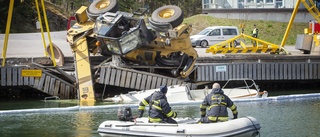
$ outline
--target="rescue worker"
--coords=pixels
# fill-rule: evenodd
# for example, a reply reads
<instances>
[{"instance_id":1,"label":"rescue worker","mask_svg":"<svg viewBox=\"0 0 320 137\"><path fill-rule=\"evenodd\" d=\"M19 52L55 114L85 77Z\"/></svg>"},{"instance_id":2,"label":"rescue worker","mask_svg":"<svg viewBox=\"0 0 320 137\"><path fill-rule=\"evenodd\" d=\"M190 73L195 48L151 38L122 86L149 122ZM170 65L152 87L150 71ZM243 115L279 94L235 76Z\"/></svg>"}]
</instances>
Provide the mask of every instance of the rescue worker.
<instances>
[{"instance_id":1,"label":"rescue worker","mask_svg":"<svg viewBox=\"0 0 320 137\"><path fill-rule=\"evenodd\" d=\"M149 117L149 122L152 123L160 123L164 122L165 123L169 123L176 124L177 122L173 119L171 118L175 118L177 117L177 113L171 110L171 108L168 102L167 101L166 95L168 88L167 90L167 86L160 86L160 91L156 91L149 96L143 99L140 103L138 108L139 112L139 117L142 117L144 112L145 106L149 105L149 113L148 111Z\"/></svg>"},{"instance_id":2,"label":"rescue worker","mask_svg":"<svg viewBox=\"0 0 320 137\"><path fill-rule=\"evenodd\" d=\"M252 32L252 37L257 38L258 36L258 29L256 28L256 24L254 24L254 28Z\"/></svg>"},{"instance_id":3,"label":"rescue worker","mask_svg":"<svg viewBox=\"0 0 320 137\"><path fill-rule=\"evenodd\" d=\"M225 95L223 90L221 90L220 86L218 83L214 83L212 89L211 93L206 96L204 100L200 106L200 109L201 119L197 122L202 123L206 123L221 122L228 121L228 113L227 108L231 109L231 110L233 114L233 119L235 119L238 117L238 113L236 105L234 105L233 101L226 95ZM208 112L207 110L208 108Z\"/></svg>"},{"instance_id":4,"label":"rescue worker","mask_svg":"<svg viewBox=\"0 0 320 137\"><path fill-rule=\"evenodd\" d=\"M252 32L252 37L257 38L258 36L258 29L256 28L256 24L254 24L254 28ZM252 40L252 42L253 46L257 46L257 42L254 40Z\"/></svg>"}]
</instances>

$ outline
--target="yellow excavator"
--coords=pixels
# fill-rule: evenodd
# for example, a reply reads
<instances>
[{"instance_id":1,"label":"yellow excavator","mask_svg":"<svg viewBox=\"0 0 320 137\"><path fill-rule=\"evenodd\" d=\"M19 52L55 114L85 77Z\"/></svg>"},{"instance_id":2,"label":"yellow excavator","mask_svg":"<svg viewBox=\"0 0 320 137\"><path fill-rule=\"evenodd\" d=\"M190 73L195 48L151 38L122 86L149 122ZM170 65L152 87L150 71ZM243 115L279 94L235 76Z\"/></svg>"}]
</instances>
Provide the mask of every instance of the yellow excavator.
<instances>
[{"instance_id":1,"label":"yellow excavator","mask_svg":"<svg viewBox=\"0 0 320 137\"><path fill-rule=\"evenodd\" d=\"M167 68L162 71L170 70L170 74L174 77L186 78L192 73L197 57L197 51L193 48L189 37L192 30L191 25L182 23L184 18L182 10L178 7L173 5L162 6L154 11L149 19L144 16L145 11L130 13L119 11L117 0L97 0L91 3L89 7L83 6L77 10L75 14L76 22L67 32L67 38L75 57L75 65L81 105L90 105L94 100L93 78L91 71L90 56L99 53L104 56L112 56L112 59L122 65L138 65L147 67L154 66L161 68Z\"/></svg>"}]
</instances>

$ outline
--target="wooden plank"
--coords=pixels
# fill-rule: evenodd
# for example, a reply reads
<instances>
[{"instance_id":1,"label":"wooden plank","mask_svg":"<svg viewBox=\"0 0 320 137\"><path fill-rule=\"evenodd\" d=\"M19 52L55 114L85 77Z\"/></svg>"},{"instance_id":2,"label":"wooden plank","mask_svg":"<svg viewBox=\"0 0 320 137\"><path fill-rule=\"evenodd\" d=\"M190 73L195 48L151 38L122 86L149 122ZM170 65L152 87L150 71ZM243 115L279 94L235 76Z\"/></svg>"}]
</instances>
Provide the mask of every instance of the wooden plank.
<instances>
[{"instance_id":1,"label":"wooden plank","mask_svg":"<svg viewBox=\"0 0 320 137\"><path fill-rule=\"evenodd\" d=\"M279 79L279 75L280 69L279 71L280 67L279 69L279 63L275 63L274 66L274 73L273 71L274 75L274 79L277 80Z\"/></svg>"},{"instance_id":2,"label":"wooden plank","mask_svg":"<svg viewBox=\"0 0 320 137\"><path fill-rule=\"evenodd\" d=\"M106 67L100 67L100 71L99 82L100 84L104 84L106 72Z\"/></svg>"},{"instance_id":3,"label":"wooden plank","mask_svg":"<svg viewBox=\"0 0 320 137\"><path fill-rule=\"evenodd\" d=\"M248 77L252 79L255 79L257 78L254 78L253 73L253 64L251 63L249 64L248 65Z\"/></svg>"},{"instance_id":4,"label":"wooden plank","mask_svg":"<svg viewBox=\"0 0 320 137\"><path fill-rule=\"evenodd\" d=\"M167 85L169 86L174 84L172 84L172 79L170 77L167 81Z\"/></svg>"},{"instance_id":5,"label":"wooden plank","mask_svg":"<svg viewBox=\"0 0 320 137\"><path fill-rule=\"evenodd\" d=\"M211 73L209 70L210 70L209 67L209 65L207 65L204 67L205 71L205 78L204 76L205 80L205 81L209 81L210 80L209 77ZM159 80L159 79L158 78L158 80ZM158 85L158 87L159 87L159 86Z\"/></svg>"},{"instance_id":6,"label":"wooden plank","mask_svg":"<svg viewBox=\"0 0 320 137\"><path fill-rule=\"evenodd\" d=\"M296 80L297 78L297 73L296 68L297 70L296 63L293 63L292 66L292 72L291 70L292 75L292 79Z\"/></svg>"},{"instance_id":7,"label":"wooden plank","mask_svg":"<svg viewBox=\"0 0 320 137\"><path fill-rule=\"evenodd\" d=\"M212 81L217 81L219 78L219 73L222 73L218 71L220 70L217 69L219 65L215 65L214 67L213 65L213 71L211 75L212 75ZM225 73L228 73L228 71L227 69ZM224 65L224 64L223 63L223 65Z\"/></svg>"},{"instance_id":8,"label":"wooden plank","mask_svg":"<svg viewBox=\"0 0 320 137\"><path fill-rule=\"evenodd\" d=\"M305 70L305 79L309 79L309 73L313 72L309 70L309 64L307 63L304 64Z\"/></svg>"},{"instance_id":9,"label":"wooden plank","mask_svg":"<svg viewBox=\"0 0 320 137\"><path fill-rule=\"evenodd\" d=\"M66 99L70 99L70 86L68 85L66 85L65 95Z\"/></svg>"},{"instance_id":10,"label":"wooden plank","mask_svg":"<svg viewBox=\"0 0 320 137\"><path fill-rule=\"evenodd\" d=\"M29 84L30 86L34 86L35 78L36 77L29 77ZM34 67L30 67L29 69L34 69Z\"/></svg>"},{"instance_id":11,"label":"wooden plank","mask_svg":"<svg viewBox=\"0 0 320 137\"><path fill-rule=\"evenodd\" d=\"M265 63L264 71L265 69L265 73L261 73L265 75L265 79L263 80L270 80L271 76L271 72L270 74L271 68L271 63L267 63L266 65Z\"/></svg>"},{"instance_id":12,"label":"wooden plank","mask_svg":"<svg viewBox=\"0 0 320 137\"><path fill-rule=\"evenodd\" d=\"M17 78L18 76L18 86L20 86L24 85L24 80L22 76L21 75L22 67L19 67L17 71L18 75Z\"/></svg>"},{"instance_id":13,"label":"wooden plank","mask_svg":"<svg viewBox=\"0 0 320 137\"><path fill-rule=\"evenodd\" d=\"M244 73L244 64L239 64L240 69L238 71L239 75L240 73L240 78L247 78L245 77L243 71Z\"/></svg>"},{"instance_id":14,"label":"wooden plank","mask_svg":"<svg viewBox=\"0 0 320 137\"><path fill-rule=\"evenodd\" d=\"M23 85L29 85L30 82L29 77L23 77Z\"/></svg>"},{"instance_id":15,"label":"wooden plank","mask_svg":"<svg viewBox=\"0 0 320 137\"><path fill-rule=\"evenodd\" d=\"M55 83L55 79L53 76L50 81L49 91L47 92L51 95L54 95Z\"/></svg>"},{"instance_id":16,"label":"wooden plank","mask_svg":"<svg viewBox=\"0 0 320 137\"><path fill-rule=\"evenodd\" d=\"M75 88L71 87L70 92L70 99L76 99L76 94L77 96Z\"/></svg>"},{"instance_id":17,"label":"wooden plank","mask_svg":"<svg viewBox=\"0 0 320 137\"><path fill-rule=\"evenodd\" d=\"M116 69L113 69L112 67L111 72L109 84L110 85L115 85Z\"/></svg>"},{"instance_id":18,"label":"wooden plank","mask_svg":"<svg viewBox=\"0 0 320 137\"><path fill-rule=\"evenodd\" d=\"M319 77L318 78L319 74L317 70L319 70L320 70L320 68L318 69L318 64L313 64L313 75L314 73L313 77L314 75L313 79L318 79Z\"/></svg>"},{"instance_id":19,"label":"wooden plank","mask_svg":"<svg viewBox=\"0 0 320 137\"><path fill-rule=\"evenodd\" d=\"M262 69L261 71L261 66L258 66L262 64L258 64L254 63L253 66L253 71L255 72L253 72L255 79L258 79L259 81L259 77L261 80L261 75Z\"/></svg>"},{"instance_id":20,"label":"wooden plank","mask_svg":"<svg viewBox=\"0 0 320 137\"><path fill-rule=\"evenodd\" d=\"M281 63L279 65L279 78L281 81L284 77L284 65L285 64Z\"/></svg>"},{"instance_id":21,"label":"wooden plank","mask_svg":"<svg viewBox=\"0 0 320 137\"><path fill-rule=\"evenodd\" d=\"M221 74L222 76L221 72L217 72L215 73L216 77L215 81L221 81ZM207 81L207 80L206 79L206 81Z\"/></svg>"},{"instance_id":22,"label":"wooden plank","mask_svg":"<svg viewBox=\"0 0 320 137\"><path fill-rule=\"evenodd\" d=\"M172 85L177 85L178 84L178 80L176 79L172 79Z\"/></svg>"},{"instance_id":23,"label":"wooden plank","mask_svg":"<svg viewBox=\"0 0 320 137\"><path fill-rule=\"evenodd\" d=\"M138 73L140 74L137 74L137 75L136 83L135 86L136 84L135 89L141 89L140 85L141 87L142 74Z\"/></svg>"},{"instance_id":24,"label":"wooden plank","mask_svg":"<svg viewBox=\"0 0 320 137\"><path fill-rule=\"evenodd\" d=\"M37 89L40 79L40 77L35 77L34 80L33 87Z\"/></svg>"},{"instance_id":25,"label":"wooden plank","mask_svg":"<svg viewBox=\"0 0 320 137\"><path fill-rule=\"evenodd\" d=\"M209 70L210 74L209 72L209 81L213 81L213 77L214 69L213 70L214 66L212 65L210 65Z\"/></svg>"},{"instance_id":26,"label":"wooden plank","mask_svg":"<svg viewBox=\"0 0 320 137\"><path fill-rule=\"evenodd\" d=\"M120 69L119 68L116 72L116 73L115 77L116 75L115 80L115 86L120 86L121 73L122 73Z\"/></svg>"},{"instance_id":27,"label":"wooden plank","mask_svg":"<svg viewBox=\"0 0 320 137\"><path fill-rule=\"evenodd\" d=\"M301 70L300 63L297 63L296 66L297 74L297 78L295 79L300 80L301 78Z\"/></svg>"},{"instance_id":28,"label":"wooden plank","mask_svg":"<svg viewBox=\"0 0 320 137\"><path fill-rule=\"evenodd\" d=\"M230 79L228 78L229 76L229 70L228 72L229 69L227 68L230 68L230 65L225 64L226 68L226 71L224 73L223 71L224 79ZM214 65L212 69L216 69L214 67ZM211 80L214 81L214 80L215 79ZM213 78L215 77L214 75Z\"/></svg>"},{"instance_id":29,"label":"wooden plank","mask_svg":"<svg viewBox=\"0 0 320 137\"><path fill-rule=\"evenodd\" d=\"M17 86L18 84L18 68L17 67L13 67L12 70L12 86Z\"/></svg>"},{"instance_id":30,"label":"wooden plank","mask_svg":"<svg viewBox=\"0 0 320 137\"><path fill-rule=\"evenodd\" d=\"M7 86L12 86L12 68L8 67L7 70L7 80L6 78L7 82Z\"/></svg>"},{"instance_id":31,"label":"wooden plank","mask_svg":"<svg viewBox=\"0 0 320 137\"><path fill-rule=\"evenodd\" d=\"M37 89L42 91L43 89L44 84L46 76L46 75L47 74L43 73L39 82Z\"/></svg>"},{"instance_id":32,"label":"wooden plank","mask_svg":"<svg viewBox=\"0 0 320 137\"><path fill-rule=\"evenodd\" d=\"M147 79L146 90L151 88L152 76L148 75Z\"/></svg>"},{"instance_id":33,"label":"wooden plank","mask_svg":"<svg viewBox=\"0 0 320 137\"><path fill-rule=\"evenodd\" d=\"M197 71L198 69L198 81L203 81L203 72L204 74L203 69L203 65L199 66L201 67L198 67Z\"/></svg>"},{"instance_id":34,"label":"wooden plank","mask_svg":"<svg viewBox=\"0 0 320 137\"><path fill-rule=\"evenodd\" d=\"M127 72L127 77L125 85L126 88L129 88L131 83L132 72Z\"/></svg>"},{"instance_id":35,"label":"wooden plank","mask_svg":"<svg viewBox=\"0 0 320 137\"><path fill-rule=\"evenodd\" d=\"M292 75L288 72L291 72L290 68L291 70L291 68L289 63L285 63L285 69L286 73L285 71L285 77L283 78L288 79L290 79L289 75Z\"/></svg>"},{"instance_id":36,"label":"wooden plank","mask_svg":"<svg viewBox=\"0 0 320 137\"><path fill-rule=\"evenodd\" d=\"M1 85L1 80L2 82L1 78L2 80L2 75L1 71L3 67L0 67L0 87Z\"/></svg>"},{"instance_id":37,"label":"wooden plank","mask_svg":"<svg viewBox=\"0 0 320 137\"><path fill-rule=\"evenodd\" d=\"M235 64L235 68L236 66L235 70L236 78L239 78L237 79L242 78L241 73L242 75L242 71L240 74L240 64Z\"/></svg>"},{"instance_id":38,"label":"wooden plank","mask_svg":"<svg viewBox=\"0 0 320 137\"><path fill-rule=\"evenodd\" d=\"M66 99L65 96L65 83L61 82L60 89L59 97L62 99Z\"/></svg>"},{"instance_id":39,"label":"wooden plank","mask_svg":"<svg viewBox=\"0 0 320 137\"><path fill-rule=\"evenodd\" d=\"M283 79L288 79L288 64L286 63L284 63L284 74Z\"/></svg>"},{"instance_id":40,"label":"wooden plank","mask_svg":"<svg viewBox=\"0 0 320 137\"><path fill-rule=\"evenodd\" d=\"M167 85L168 87L167 82L167 78L162 78L162 83L161 81L162 85Z\"/></svg>"},{"instance_id":41,"label":"wooden plank","mask_svg":"<svg viewBox=\"0 0 320 137\"><path fill-rule=\"evenodd\" d=\"M249 78L249 73L248 68L249 64L245 63L243 65L243 77L245 78Z\"/></svg>"},{"instance_id":42,"label":"wooden plank","mask_svg":"<svg viewBox=\"0 0 320 137\"><path fill-rule=\"evenodd\" d=\"M202 66L201 69L201 81L205 81L205 76L206 78L205 71L205 66Z\"/></svg>"},{"instance_id":43,"label":"wooden plank","mask_svg":"<svg viewBox=\"0 0 320 137\"><path fill-rule=\"evenodd\" d=\"M314 76L313 68L313 64L311 63L307 63L304 65L307 65L308 71L307 79L310 80L312 80Z\"/></svg>"},{"instance_id":44,"label":"wooden plank","mask_svg":"<svg viewBox=\"0 0 320 137\"><path fill-rule=\"evenodd\" d=\"M54 96L58 96L60 91L60 85L61 81L57 80L56 80L55 84L54 95L53 93Z\"/></svg>"},{"instance_id":45,"label":"wooden plank","mask_svg":"<svg viewBox=\"0 0 320 137\"><path fill-rule=\"evenodd\" d=\"M49 93L49 89L50 85L51 76L47 75L45 79L44 87L43 92L48 93Z\"/></svg>"},{"instance_id":46,"label":"wooden plank","mask_svg":"<svg viewBox=\"0 0 320 137\"><path fill-rule=\"evenodd\" d=\"M140 90L142 90L146 89L147 77L147 75L142 75L141 83Z\"/></svg>"},{"instance_id":47,"label":"wooden plank","mask_svg":"<svg viewBox=\"0 0 320 137\"><path fill-rule=\"evenodd\" d=\"M157 81L157 77L155 76L153 76L152 80L151 89L157 88L156 85Z\"/></svg>"},{"instance_id":48,"label":"wooden plank","mask_svg":"<svg viewBox=\"0 0 320 137\"><path fill-rule=\"evenodd\" d=\"M305 77L305 71L304 64L300 63L299 62L300 66L299 64L300 68L300 75L301 75L300 79L304 79Z\"/></svg>"},{"instance_id":49,"label":"wooden plank","mask_svg":"<svg viewBox=\"0 0 320 137\"><path fill-rule=\"evenodd\" d=\"M309 69L309 74L308 79L314 79L315 74L313 70L313 65L315 64L309 63L307 64Z\"/></svg>"},{"instance_id":50,"label":"wooden plank","mask_svg":"<svg viewBox=\"0 0 320 137\"><path fill-rule=\"evenodd\" d=\"M286 65L288 65L288 74L287 72L288 76L287 78L289 79L287 80L292 80L292 74L293 76L292 70L294 66L292 66L294 65L290 63Z\"/></svg>"},{"instance_id":51,"label":"wooden plank","mask_svg":"<svg viewBox=\"0 0 320 137\"><path fill-rule=\"evenodd\" d=\"M104 80L104 84L108 85L109 84L110 84L111 68L109 67L107 67L106 70L106 72Z\"/></svg>"},{"instance_id":52,"label":"wooden plank","mask_svg":"<svg viewBox=\"0 0 320 137\"><path fill-rule=\"evenodd\" d=\"M3 67L1 69L1 86L6 86L6 82L7 80L6 75L7 77L6 73L6 69L7 68Z\"/></svg>"},{"instance_id":53,"label":"wooden plank","mask_svg":"<svg viewBox=\"0 0 320 137\"><path fill-rule=\"evenodd\" d=\"M320 64L317 64L317 75L316 79L320 79Z\"/></svg>"},{"instance_id":54,"label":"wooden plank","mask_svg":"<svg viewBox=\"0 0 320 137\"><path fill-rule=\"evenodd\" d=\"M123 70L121 74L120 85L120 87L125 87L126 80L127 78L126 73L127 75L127 71Z\"/></svg>"},{"instance_id":55,"label":"wooden plank","mask_svg":"<svg viewBox=\"0 0 320 137\"><path fill-rule=\"evenodd\" d=\"M161 86L165 84L162 84L162 79L163 78L159 77L158 76L157 81L156 87L160 87Z\"/></svg>"},{"instance_id":56,"label":"wooden plank","mask_svg":"<svg viewBox=\"0 0 320 137\"><path fill-rule=\"evenodd\" d=\"M134 89L135 88L135 84L137 76L137 75L138 74L133 72L131 78L130 88Z\"/></svg>"},{"instance_id":57,"label":"wooden plank","mask_svg":"<svg viewBox=\"0 0 320 137\"><path fill-rule=\"evenodd\" d=\"M265 75L265 70L263 68L261 63L257 64L256 63L257 68L257 72L256 73L258 80L264 80L262 78L262 74Z\"/></svg>"}]
</instances>

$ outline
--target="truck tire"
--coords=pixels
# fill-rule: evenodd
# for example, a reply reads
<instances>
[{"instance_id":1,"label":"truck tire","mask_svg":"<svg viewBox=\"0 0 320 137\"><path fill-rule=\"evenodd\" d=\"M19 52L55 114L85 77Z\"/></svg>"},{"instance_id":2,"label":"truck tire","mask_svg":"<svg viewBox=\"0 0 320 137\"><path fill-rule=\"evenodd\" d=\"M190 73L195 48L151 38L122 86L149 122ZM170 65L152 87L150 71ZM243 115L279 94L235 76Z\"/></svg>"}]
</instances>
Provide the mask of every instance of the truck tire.
<instances>
[{"instance_id":1,"label":"truck tire","mask_svg":"<svg viewBox=\"0 0 320 137\"><path fill-rule=\"evenodd\" d=\"M184 16L183 18L183 13L180 7L173 5L165 5L155 10L152 14L151 19L153 22L154 23L159 23L158 25L166 24L166 23L170 23L173 29L174 28L178 26L182 23ZM153 24L154 26L158 26L156 25L158 24Z\"/></svg>"},{"instance_id":2,"label":"truck tire","mask_svg":"<svg viewBox=\"0 0 320 137\"><path fill-rule=\"evenodd\" d=\"M101 15L107 12L112 12L114 13L118 11L118 9L119 9L117 0L96 0L92 2L86 12L87 12L88 18L94 21L95 21L96 18Z\"/></svg>"}]
</instances>

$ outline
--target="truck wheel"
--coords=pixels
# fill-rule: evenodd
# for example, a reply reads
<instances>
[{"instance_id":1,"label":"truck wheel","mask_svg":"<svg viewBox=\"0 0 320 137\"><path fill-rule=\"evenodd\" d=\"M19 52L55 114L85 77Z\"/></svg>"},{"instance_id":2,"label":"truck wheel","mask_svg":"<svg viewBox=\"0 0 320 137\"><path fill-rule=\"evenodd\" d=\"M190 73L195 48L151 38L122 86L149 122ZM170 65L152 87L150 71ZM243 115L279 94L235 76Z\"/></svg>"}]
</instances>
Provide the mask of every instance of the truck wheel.
<instances>
[{"instance_id":1,"label":"truck wheel","mask_svg":"<svg viewBox=\"0 0 320 137\"><path fill-rule=\"evenodd\" d=\"M165 5L155 10L152 14L151 18L154 22L159 23L159 25L166 23L170 23L172 27L173 28L174 28L178 26L182 23L184 16L183 18L183 13L180 7L172 5Z\"/></svg>"},{"instance_id":2,"label":"truck wheel","mask_svg":"<svg viewBox=\"0 0 320 137\"><path fill-rule=\"evenodd\" d=\"M94 20L99 16L107 12L113 12L113 13L117 12L119 8L118 5L117 1L115 0L96 0L92 2L86 12L87 12L87 14L89 18L89 19Z\"/></svg>"},{"instance_id":3,"label":"truck wheel","mask_svg":"<svg viewBox=\"0 0 320 137\"><path fill-rule=\"evenodd\" d=\"M203 48L209 47L208 46L208 42L205 40L204 40L200 42L200 46Z\"/></svg>"}]
</instances>

